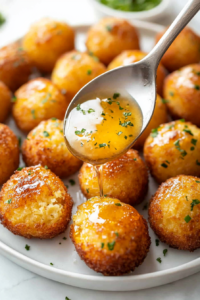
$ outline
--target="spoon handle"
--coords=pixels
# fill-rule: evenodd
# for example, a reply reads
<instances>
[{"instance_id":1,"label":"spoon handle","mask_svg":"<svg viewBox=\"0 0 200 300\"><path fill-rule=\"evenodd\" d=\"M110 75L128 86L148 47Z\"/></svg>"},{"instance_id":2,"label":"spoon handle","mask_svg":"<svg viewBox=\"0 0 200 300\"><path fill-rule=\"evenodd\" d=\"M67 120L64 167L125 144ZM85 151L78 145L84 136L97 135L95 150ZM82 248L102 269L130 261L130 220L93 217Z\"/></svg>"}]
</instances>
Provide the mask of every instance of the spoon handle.
<instances>
[{"instance_id":1,"label":"spoon handle","mask_svg":"<svg viewBox=\"0 0 200 300\"><path fill-rule=\"evenodd\" d=\"M146 57L146 59L152 62L153 61L157 67L162 57L174 40L181 31L188 23L192 18L200 9L200 0L190 0L184 7L173 22L165 33L152 50Z\"/></svg>"}]
</instances>

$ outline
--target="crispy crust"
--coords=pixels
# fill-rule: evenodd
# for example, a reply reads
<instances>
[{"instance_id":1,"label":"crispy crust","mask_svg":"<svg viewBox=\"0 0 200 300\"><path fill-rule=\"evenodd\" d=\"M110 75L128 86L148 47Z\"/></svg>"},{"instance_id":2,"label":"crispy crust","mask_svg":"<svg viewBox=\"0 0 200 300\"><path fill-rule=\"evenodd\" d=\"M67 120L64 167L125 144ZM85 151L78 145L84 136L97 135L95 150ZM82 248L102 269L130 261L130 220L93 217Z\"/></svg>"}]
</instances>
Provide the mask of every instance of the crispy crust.
<instances>
[{"instance_id":1,"label":"crispy crust","mask_svg":"<svg viewBox=\"0 0 200 300\"><path fill-rule=\"evenodd\" d=\"M0 194L0 218L2 225L16 235L19 235L28 238L50 239L65 231L71 219L71 214L73 203L71 198L67 191L67 189L62 181L53 173L49 170L47 170L40 166L34 166L36 167L25 168L20 171L16 171L7 183L4 184ZM49 216L55 212L47 209L52 205L52 203L61 206L61 211L55 216L55 220ZM10 204L6 203L9 198L13 200ZM48 199L56 199L53 201L48 201ZM36 219L32 218L35 213ZM36 217L38 213L39 218ZM43 209L42 213L39 212Z\"/></svg>"},{"instance_id":2,"label":"crispy crust","mask_svg":"<svg viewBox=\"0 0 200 300\"><path fill-rule=\"evenodd\" d=\"M125 203L132 205L136 205L142 202L148 190L148 173L147 168L145 164L139 155L138 151L131 149L119 158L108 163L104 164L103 175L103 180L104 192L107 196L112 198L116 198ZM91 164L84 163L80 170L79 175L79 184L82 192L87 199L95 196L99 196L99 188L95 170Z\"/></svg>"},{"instance_id":3,"label":"crispy crust","mask_svg":"<svg viewBox=\"0 0 200 300\"><path fill-rule=\"evenodd\" d=\"M200 180L198 177L180 175L176 177L168 179L166 182L162 183L155 194L151 199L148 214L149 212L149 222L152 229L162 242L167 243L170 247L182 250L194 251L195 249L200 248L200 228L199 224L200 212L200 208L197 204L191 213L191 200L194 196L194 193L199 194L200 190L199 183L195 182ZM184 219L186 215L190 215L191 219L187 224ZM170 205L171 215L169 212L166 205ZM189 200L186 200L185 196L186 194ZM178 199L180 199L178 203Z\"/></svg>"}]
</instances>

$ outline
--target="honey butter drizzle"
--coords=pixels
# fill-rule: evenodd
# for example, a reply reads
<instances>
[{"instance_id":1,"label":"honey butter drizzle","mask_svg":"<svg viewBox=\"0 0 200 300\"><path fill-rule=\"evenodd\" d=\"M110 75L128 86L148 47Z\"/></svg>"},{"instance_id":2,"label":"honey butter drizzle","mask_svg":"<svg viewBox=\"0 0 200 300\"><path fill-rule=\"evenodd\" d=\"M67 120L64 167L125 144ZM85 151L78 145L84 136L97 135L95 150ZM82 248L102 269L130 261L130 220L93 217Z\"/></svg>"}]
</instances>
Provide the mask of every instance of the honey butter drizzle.
<instances>
[{"instance_id":1,"label":"honey butter drizzle","mask_svg":"<svg viewBox=\"0 0 200 300\"><path fill-rule=\"evenodd\" d=\"M124 153L140 133L142 126L142 114L138 105L133 98L128 95L124 96L119 93L115 93L101 92L96 98L96 94L89 94L80 99L80 101L78 105L72 109L65 121L65 127L64 129L66 142L69 149L76 157L91 164L95 165L100 187L100 196L103 196L102 175L102 164Z\"/></svg>"}]
</instances>

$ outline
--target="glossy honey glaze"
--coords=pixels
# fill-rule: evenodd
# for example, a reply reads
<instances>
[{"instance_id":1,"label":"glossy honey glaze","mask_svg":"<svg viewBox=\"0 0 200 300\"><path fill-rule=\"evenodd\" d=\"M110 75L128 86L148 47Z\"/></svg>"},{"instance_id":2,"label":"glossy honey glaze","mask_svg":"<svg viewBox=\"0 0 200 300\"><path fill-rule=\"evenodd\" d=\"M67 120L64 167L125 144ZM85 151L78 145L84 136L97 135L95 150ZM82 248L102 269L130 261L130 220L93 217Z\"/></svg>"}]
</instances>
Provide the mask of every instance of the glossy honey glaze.
<instances>
[{"instance_id":1,"label":"glossy honey glaze","mask_svg":"<svg viewBox=\"0 0 200 300\"><path fill-rule=\"evenodd\" d=\"M113 159L125 152L137 137L140 133L142 126L142 114L138 105L134 99L128 95L129 94L106 91L96 94L89 94L80 99L79 104L71 110L65 122L65 127L64 129L66 141L69 149L73 154L82 160L95 165L101 164Z\"/></svg>"}]
</instances>

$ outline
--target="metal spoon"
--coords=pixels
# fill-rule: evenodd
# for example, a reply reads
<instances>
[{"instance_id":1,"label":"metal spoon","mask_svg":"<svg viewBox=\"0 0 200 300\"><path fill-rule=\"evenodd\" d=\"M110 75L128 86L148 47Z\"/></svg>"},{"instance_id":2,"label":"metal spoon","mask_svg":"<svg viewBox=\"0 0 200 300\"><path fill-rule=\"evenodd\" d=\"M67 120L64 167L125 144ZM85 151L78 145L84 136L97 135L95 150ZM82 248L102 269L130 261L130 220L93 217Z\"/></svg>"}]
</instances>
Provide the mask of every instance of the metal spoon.
<instances>
[{"instance_id":1,"label":"metal spoon","mask_svg":"<svg viewBox=\"0 0 200 300\"><path fill-rule=\"evenodd\" d=\"M163 55L180 32L200 9L200 0L189 0L177 17L159 41L148 55L140 61L136 63L114 69L103 74L94 79L84 86L75 96L70 103L65 115L64 132L65 134L65 127L67 118L72 109L77 106L80 98L84 95L94 91L98 97L98 91L107 90L115 90L119 89L127 91L136 101L141 109L143 116L143 124L141 132L137 138L140 136L147 126L153 114L156 98L156 74L158 65ZM67 142L68 149L73 153L73 150ZM136 140L134 140L128 148L132 146Z\"/></svg>"}]
</instances>

